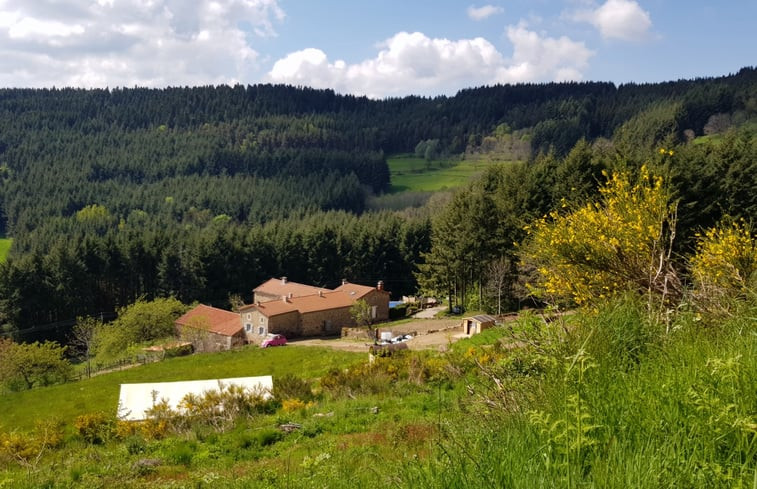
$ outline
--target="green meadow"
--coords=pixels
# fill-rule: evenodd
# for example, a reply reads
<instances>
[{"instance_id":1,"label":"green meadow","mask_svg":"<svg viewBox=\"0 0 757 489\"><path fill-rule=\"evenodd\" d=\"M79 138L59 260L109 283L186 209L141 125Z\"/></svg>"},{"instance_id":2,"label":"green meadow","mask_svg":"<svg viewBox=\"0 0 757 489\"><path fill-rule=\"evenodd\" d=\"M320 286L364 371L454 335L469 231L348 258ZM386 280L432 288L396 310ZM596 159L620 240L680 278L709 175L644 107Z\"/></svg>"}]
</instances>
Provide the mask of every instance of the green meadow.
<instances>
[{"instance_id":1,"label":"green meadow","mask_svg":"<svg viewBox=\"0 0 757 489\"><path fill-rule=\"evenodd\" d=\"M331 368L341 366L365 358L365 354L359 354L312 347L288 346L284 348L261 349L253 347L213 354L205 354L174 358L101 375L71 383L0 395L0 429L31 429L37 420L54 417L69 424L77 416L87 413L101 411L115 415L121 383L163 382L270 375L278 376L303 372L316 377Z\"/></svg>"},{"instance_id":2,"label":"green meadow","mask_svg":"<svg viewBox=\"0 0 757 489\"><path fill-rule=\"evenodd\" d=\"M730 319L704 324L699 316L682 312L666 325L648 317L644 302L626 299L609 302L597 310L547 322L540 316L524 314L519 320L454 344L445 352L406 352L368 364L366 355L295 346L265 350L253 348L173 359L64 385L0 395L0 487L35 488L123 487L306 488L452 488L505 487L708 488L755 487L757 460L757 337L754 306L747 306ZM294 375L309 382L304 389L291 382L289 393L263 412L253 413L222 429L203 417L164 435L118 434L115 421L89 414L99 412L114 414L119 383L256 375ZM50 425L34 428L35 421L53 418L65 422L62 438L56 439ZM40 448L41 439L52 445Z\"/></svg>"},{"instance_id":3,"label":"green meadow","mask_svg":"<svg viewBox=\"0 0 757 489\"><path fill-rule=\"evenodd\" d=\"M4 262L6 259L12 244L12 238L0 238L0 263Z\"/></svg>"},{"instance_id":4,"label":"green meadow","mask_svg":"<svg viewBox=\"0 0 757 489\"><path fill-rule=\"evenodd\" d=\"M484 171L488 166L501 161L444 159L427 162L425 159L407 155L398 155L386 158L390 169L391 187L391 192L396 193L408 191L422 191L426 192L450 189L464 185L477 175Z\"/></svg>"}]
</instances>

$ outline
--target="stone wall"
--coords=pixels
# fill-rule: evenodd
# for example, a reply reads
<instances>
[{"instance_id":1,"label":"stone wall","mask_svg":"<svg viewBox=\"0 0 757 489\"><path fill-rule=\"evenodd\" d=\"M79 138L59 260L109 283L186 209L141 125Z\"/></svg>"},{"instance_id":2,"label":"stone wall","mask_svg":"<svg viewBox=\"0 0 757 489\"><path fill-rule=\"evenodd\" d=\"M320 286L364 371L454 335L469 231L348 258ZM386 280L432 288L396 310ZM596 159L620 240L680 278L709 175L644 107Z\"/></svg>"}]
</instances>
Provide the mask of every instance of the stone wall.
<instances>
[{"instance_id":1,"label":"stone wall","mask_svg":"<svg viewBox=\"0 0 757 489\"><path fill-rule=\"evenodd\" d=\"M354 326L355 322L351 316L349 307L305 313L301 315L302 336L316 336L323 335L340 334L342 328Z\"/></svg>"},{"instance_id":2,"label":"stone wall","mask_svg":"<svg viewBox=\"0 0 757 489\"><path fill-rule=\"evenodd\" d=\"M180 339L191 342L195 351L200 352L223 351L245 344L245 336L241 332L233 336L228 336L195 328L179 326L178 328Z\"/></svg>"},{"instance_id":3,"label":"stone wall","mask_svg":"<svg viewBox=\"0 0 757 489\"><path fill-rule=\"evenodd\" d=\"M300 322L300 315L298 311L293 311L275 316L268 318L268 333L281 334L288 338L292 338L302 335L303 331Z\"/></svg>"},{"instance_id":4,"label":"stone wall","mask_svg":"<svg viewBox=\"0 0 757 489\"><path fill-rule=\"evenodd\" d=\"M341 329L341 337L344 338L358 339L368 341L372 341L375 339L372 335L370 330L366 327L346 327Z\"/></svg>"},{"instance_id":5,"label":"stone wall","mask_svg":"<svg viewBox=\"0 0 757 489\"><path fill-rule=\"evenodd\" d=\"M250 312L251 316L251 320L247 322L246 318L247 312L242 312L243 322L251 324L252 329L249 333L245 330L247 342L258 344L263 340L268 333L281 334L288 338L295 337L300 335L299 314L297 311L293 311L268 318L256 310ZM264 333L260 334L261 326Z\"/></svg>"},{"instance_id":6,"label":"stone wall","mask_svg":"<svg viewBox=\"0 0 757 489\"><path fill-rule=\"evenodd\" d=\"M389 318L389 293L384 291L374 290L362 298L371 306L376 306L376 315L373 322L387 321Z\"/></svg>"}]
</instances>

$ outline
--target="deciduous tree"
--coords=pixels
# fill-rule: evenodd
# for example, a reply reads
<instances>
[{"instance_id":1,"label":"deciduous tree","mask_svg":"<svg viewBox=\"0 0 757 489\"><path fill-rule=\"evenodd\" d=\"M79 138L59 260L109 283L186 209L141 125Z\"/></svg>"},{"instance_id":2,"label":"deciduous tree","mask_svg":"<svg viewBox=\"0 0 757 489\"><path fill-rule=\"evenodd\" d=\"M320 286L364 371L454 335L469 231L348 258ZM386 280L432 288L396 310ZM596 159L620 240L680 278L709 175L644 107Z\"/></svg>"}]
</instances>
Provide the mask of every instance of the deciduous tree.
<instances>
[{"instance_id":1,"label":"deciduous tree","mask_svg":"<svg viewBox=\"0 0 757 489\"><path fill-rule=\"evenodd\" d=\"M63 357L67 349L54 342L35 343L25 344L15 343L9 340L0 340L0 382L12 390L19 390L30 389L36 386L44 386L68 380L71 373L71 364Z\"/></svg>"}]
</instances>

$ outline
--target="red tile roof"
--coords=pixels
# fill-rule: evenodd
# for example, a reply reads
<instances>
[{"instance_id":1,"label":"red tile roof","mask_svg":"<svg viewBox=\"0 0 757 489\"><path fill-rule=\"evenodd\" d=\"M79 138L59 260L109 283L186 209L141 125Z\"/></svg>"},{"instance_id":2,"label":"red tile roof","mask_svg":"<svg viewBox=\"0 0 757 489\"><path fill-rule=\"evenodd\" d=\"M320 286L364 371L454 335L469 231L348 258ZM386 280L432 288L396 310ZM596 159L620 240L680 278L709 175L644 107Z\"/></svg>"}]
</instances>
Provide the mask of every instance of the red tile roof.
<instances>
[{"instance_id":1,"label":"red tile roof","mask_svg":"<svg viewBox=\"0 0 757 489\"><path fill-rule=\"evenodd\" d=\"M297 311L301 314L350 307L357 298L349 294L342 291L324 291L319 294L315 294L306 296L289 298L286 302L282 300L267 301L256 304L244 306L241 310L247 310L256 309L267 317L272 317L290 312Z\"/></svg>"},{"instance_id":2,"label":"red tile roof","mask_svg":"<svg viewBox=\"0 0 757 489\"><path fill-rule=\"evenodd\" d=\"M312 286L289 281L285 281L281 279L272 278L257 287L252 291L255 293L262 293L268 295L283 296L287 296L291 293L293 297L312 295L318 293L322 288Z\"/></svg>"},{"instance_id":3,"label":"red tile roof","mask_svg":"<svg viewBox=\"0 0 757 489\"><path fill-rule=\"evenodd\" d=\"M352 296L356 300L366 296L371 292L378 290L374 287L354 284L348 282L339 286L334 290L344 292ZM379 292L383 292L388 294L388 292L383 290Z\"/></svg>"},{"instance_id":4,"label":"red tile roof","mask_svg":"<svg viewBox=\"0 0 757 489\"><path fill-rule=\"evenodd\" d=\"M204 329L210 332L226 336L233 336L242 332L242 326L239 314L229 311L200 304L176 320L176 324L183 326Z\"/></svg>"}]
</instances>

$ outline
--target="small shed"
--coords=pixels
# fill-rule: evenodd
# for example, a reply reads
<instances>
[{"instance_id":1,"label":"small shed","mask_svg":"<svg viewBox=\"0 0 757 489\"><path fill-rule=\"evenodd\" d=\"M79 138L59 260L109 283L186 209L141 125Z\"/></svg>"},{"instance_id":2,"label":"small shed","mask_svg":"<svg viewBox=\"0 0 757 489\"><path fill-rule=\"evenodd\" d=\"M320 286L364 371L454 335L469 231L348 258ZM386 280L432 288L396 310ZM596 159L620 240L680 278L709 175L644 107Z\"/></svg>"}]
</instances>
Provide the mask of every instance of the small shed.
<instances>
[{"instance_id":1,"label":"small shed","mask_svg":"<svg viewBox=\"0 0 757 489\"><path fill-rule=\"evenodd\" d=\"M493 327L497 320L492 316L488 315L478 315L474 316L463 318L462 323L462 328L465 335L472 335L480 333L484 330Z\"/></svg>"}]
</instances>

